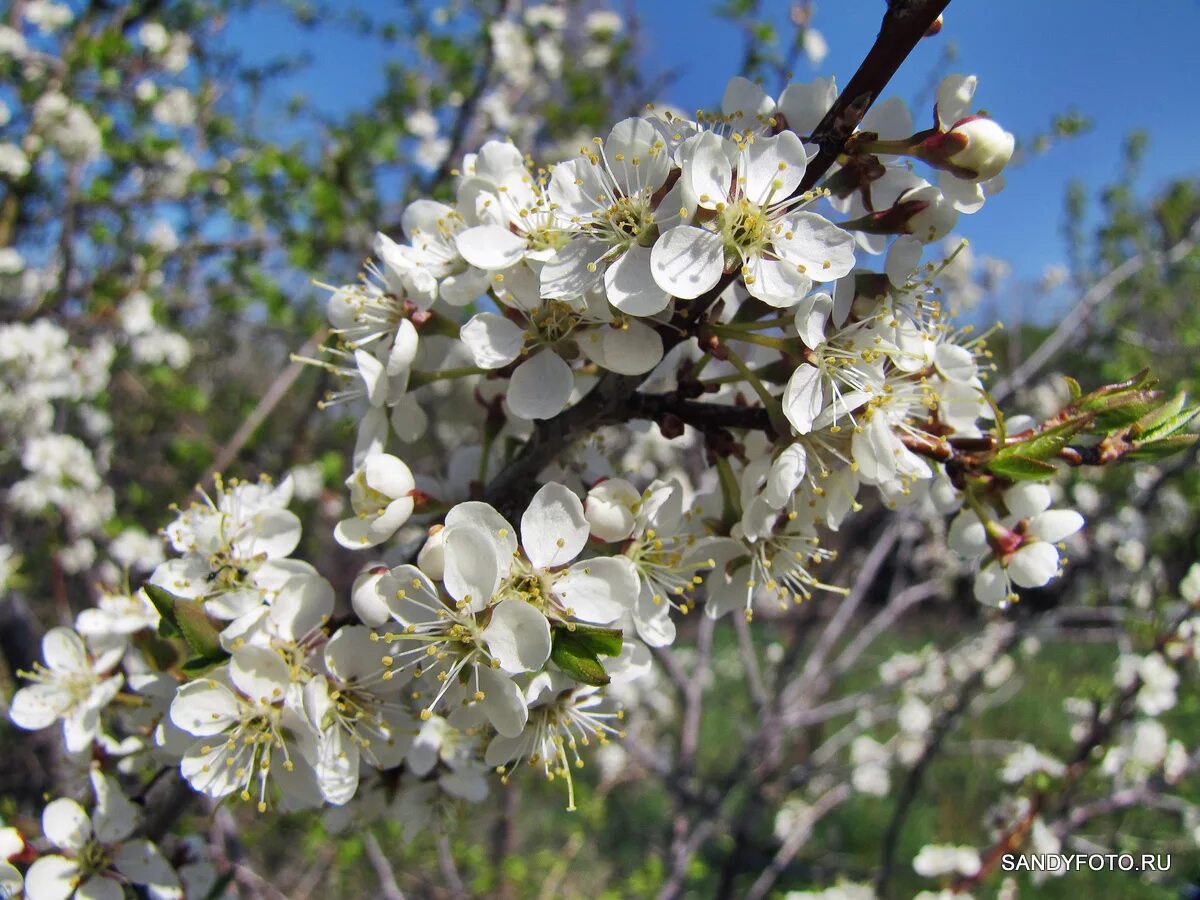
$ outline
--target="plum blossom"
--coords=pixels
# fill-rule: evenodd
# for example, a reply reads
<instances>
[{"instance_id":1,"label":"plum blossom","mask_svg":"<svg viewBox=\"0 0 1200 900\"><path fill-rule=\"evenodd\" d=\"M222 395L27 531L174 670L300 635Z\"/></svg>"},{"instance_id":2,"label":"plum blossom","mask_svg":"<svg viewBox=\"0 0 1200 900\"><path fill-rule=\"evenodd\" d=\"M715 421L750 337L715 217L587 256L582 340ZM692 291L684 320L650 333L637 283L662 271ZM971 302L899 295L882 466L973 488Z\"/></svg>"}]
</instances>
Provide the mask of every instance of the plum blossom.
<instances>
[{"instance_id":1,"label":"plum blossom","mask_svg":"<svg viewBox=\"0 0 1200 900\"><path fill-rule=\"evenodd\" d=\"M655 202L655 196L665 184L671 168L663 140L648 119L630 118L616 124L605 141L596 140L594 148L583 147L580 157L558 165L553 168L547 193L554 211L563 221L570 238L541 269L541 296L562 299L579 298L602 283L608 301L620 311L641 317L661 312L671 302L668 293L656 284L651 272L651 251L660 228L679 216L678 190Z\"/></svg>"},{"instance_id":2,"label":"plum blossom","mask_svg":"<svg viewBox=\"0 0 1200 900\"><path fill-rule=\"evenodd\" d=\"M446 586L453 600L445 600L434 584L416 567L403 564L378 581L378 590L402 629L377 635L384 643L398 645L377 656L383 663L383 680L392 681L397 675L433 681L435 696L422 700L421 720L428 720L450 695L476 706L500 734L516 734L524 727L528 712L513 676L539 669L549 657L551 648L550 626L542 613L520 598L503 599L492 606L474 601L461 578L447 578ZM467 559L452 562L447 563L466 572L481 562L485 566L494 560Z\"/></svg>"},{"instance_id":3,"label":"plum blossom","mask_svg":"<svg viewBox=\"0 0 1200 900\"><path fill-rule=\"evenodd\" d=\"M14 724L27 730L40 730L62 720L64 744L70 753L86 751L100 734L100 715L125 684L123 676L113 671L124 653L123 643L95 654L91 653L80 636L70 628L58 627L49 630L41 641L44 664L35 663L33 671L18 673L31 683L14 693L9 714Z\"/></svg>"},{"instance_id":4,"label":"plum blossom","mask_svg":"<svg viewBox=\"0 0 1200 900\"><path fill-rule=\"evenodd\" d=\"M65 900L71 896L115 900L124 896L125 884L140 886L152 900L182 900L183 894L178 875L152 841L132 837L138 826L138 808L126 798L115 779L94 769L89 773L95 802L91 815L74 799L62 798L51 801L42 813L42 832L59 852L41 856L33 862L25 876L25 891L30 900Z\"/></svg>"},{"instance_id":5,"label":"plum blossom","mask_svg":"<svg viewBox=\"0 0 1200 900\"><path fill-rule=\"evenodd\" d=\"M569 812L575 809L573 770L585 767L582 752L595 741L602 748L611 737L624 736L618 724L624 716L593 687L579 685L560 673L548 671L536 674L525 691L525 702L529 709L529 719L521 733L514 736L497 735L487 746L484 759L487 766L497 769L506 783L510 771L525 762L540 765L547 780L562 779L567 783Z\"/></svg>"},{"instance_id":6,"label":"plum blossom","mask_svg":"<svg viewBox=\"0 0 1200 900\"><path fill-rule=\"evenodd\" d=\"M715 287L725 270L737 271L751 295L773 306L785 308L796 305L809 291L814 282L831 282L849 273L854 264L853 237L818 214L796 208L811 199L807 196L794 197L807 165L807 153L796 133L788 132L736 142L707 131L692 137L682 150L685 165L680 179L698 207L716 214L696 225L682 224L662 234L652 251L651 262L655 280L668 293L682 299L692 299Z\"/></svg>"},{"instance_id":7,"label":"plum blossom","mask_svg":"<svg viewBox=\"0 0 1200 900\"><path fill-rule=\"evenodd\" d=\"M376 453L369 456L346 480L346 486L350 488L353 517L341 520L335 528L334 535L340 545L353 549L374 547L389 539L410 517L414 508L415 481L407 465L397 457L384 453Z\"/></svg>"},{"instance_id":8,"label":"plum blossom","mask_svg":"<svg viewBox=\"0 0 1200 900\"><path fill-rule=\"evenodd\" d=\"M300 697L288 664L278 652L266 647L248 644L235 649L229 663L181 686L170 706L170 718L174 725L196 738L181 760L181 773L194 789L217 799L237 792L245 802L256 796L258 811L267 810L269 783L278 785L285 809L319 804L322 787L311 762L316 758L317 735L303 713Z\"/></svg>"}]
</instances>

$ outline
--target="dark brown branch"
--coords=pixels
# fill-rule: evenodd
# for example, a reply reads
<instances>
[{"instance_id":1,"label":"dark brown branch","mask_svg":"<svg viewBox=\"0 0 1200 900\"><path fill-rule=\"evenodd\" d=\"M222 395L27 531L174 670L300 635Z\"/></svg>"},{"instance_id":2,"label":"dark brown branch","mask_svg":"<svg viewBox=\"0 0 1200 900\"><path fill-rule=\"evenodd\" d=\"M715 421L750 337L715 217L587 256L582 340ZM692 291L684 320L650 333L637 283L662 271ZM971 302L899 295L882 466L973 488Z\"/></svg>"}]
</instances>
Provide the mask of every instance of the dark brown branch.
<instances>
[{"instance_id":1,"label":"dark brown branch","mask_svg":"<svg viewBox=\"0 0 1200 900\"><path fill-rule=\"evenodd\" d=\"M738 406L681 399L674 394L652 394L637 392L631 396L625 409L627 418L647 419L662 424L671 417L702 431L725 428L765 431L772 431L767 410L760 406Z\"/></svg>"},{"instance_id":2,"label":"dark brown branch","mask_svg":"<svg viewBox=\"0 0 1200 900\"><path fill-rule=\"evenodd\" d=\"M919 41L928 33L951 0L889 0L889 7L884 17L880 32L863 62L807 141L819 147L816 157L810 162L797 193L802 193L814 187L833 164L866 113Z\"/></svg>"}]
</instances>

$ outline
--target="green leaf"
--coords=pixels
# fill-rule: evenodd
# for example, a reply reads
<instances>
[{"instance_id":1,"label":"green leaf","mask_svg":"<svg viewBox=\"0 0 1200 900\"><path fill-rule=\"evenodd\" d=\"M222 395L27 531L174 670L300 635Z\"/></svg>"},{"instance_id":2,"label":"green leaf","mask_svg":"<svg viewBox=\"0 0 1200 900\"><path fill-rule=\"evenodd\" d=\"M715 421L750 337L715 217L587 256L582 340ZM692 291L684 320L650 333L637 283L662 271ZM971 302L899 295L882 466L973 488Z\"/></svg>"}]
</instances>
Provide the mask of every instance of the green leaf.
<instances>
[{"instance_id":1,"label":"green leaf","mask_svg":"<svg viewBox=\"0 0 1200 900\"><path fill-rule=\"evenodd\" d=\"M1127 428L1157 408L1158 392L1150 391L1131 391L1105 396L1086 405L1085 410L1095 413L1095 432L1100 433L1107 433Z\"/></svg>"},{"instance_id":2,"label":"green leaf","mask_svg":"<svg viewBox=\"0 0 1200 900\"><path fill-rule=\"evenodd\" d=\"M997 453L995 459L1002 460L1016 456L1020 456L1034 459L1043 460L1056 456L1059 451L1068 444L1071 439L1090 424L1090 417L1081 416L1036 434L1025 440L1004 448Z\"/></svg>"},{"instance_id":3,"label":"green leaf","mask_svg":"<svg viewBox=\"0 0 1200 900\"><path fill-rule=\"evenodd\" d=\"M221 652L205 656L197 656L183 662L180 667L181 671L187 675L197 677L206 673L217 666L222 664L229 659L230 655L222 650Z\"/></svg>"},{"instance_id":4,"label":"green leaf","mask_svg":"<svg viewBox=\"0 0 1200 900\"><path fill-rule=\"evenodd\" d=\"M1079 401L1083 394L1082 389L1078 382L1073 378L1069 376L1063 376L1066 381L1072 403Z\"/></svg>"},{"instance_id":5,"label":"green leaf","mask_svg":"<svg viewBox=\"0 0 1200 900\"><path fill-rule=\"evenodd\" d=\"M1054 465L1043 461L1018 454L1013 454L1002 457L997 457L990 462L988 467L991 472L1014 481L1042 480L1054 477L1058 470Z\"/></svg>"},{"instance_id":6,"label":"green leaf","mask_svg":"<svg viewBox=\"0 0 1200 900\"><path fill-rule=\"evenodd\" d=\"M147 583L142 587L160 615L159 634L164 637L178 637L182 635L175 618L174 607L179 598L164 589L150 583Z\"/></svg>"},{"instance_id":7,"label":"green leaf","mask_svg":"<svg viewBox=\"0 0 1200 900\"><path fill-rule=\"evenodd\" d=\"M1191 423L1200 413L1200 406L1196 406L1181 411L1169 418L1165 419L1155 427L1146 431L1142 436L1143 440L1159 439L1179 433Z\"/></svg>"},{"instance_id":8,"label":"green leaf","mask_svg":"<svg viewBox=\"0 0 1200 900\"><path fill-rule=\"evenodd\" d=\"M1185 392L1179 392L1169 400L1153 408L1143 416L1139 418L1131 429L1131 436L1136 438L1153 432L1165 422L1173 418L1180 413L1186 402L1186 396Z\"/></svg>"},{"instance_id":9,"label":"green leaf","mask_svg":"<svg viewBox=\"0 0 1200 900\"><path fill-rule=\"evenodd\" d=\"M153 604L160 613L161 619L159 632L162 636L181 637L196 656L204 658L223 653L219 640L219 631L205 611L202 602L178 597L158 586L147 583L144 587Z\"/></svg>"},{"instance_id":10,"label":"green leaf","mask_svg":"<svg viewBox=\"0 0 1200 900\"><path fill-rule=\"evenodd\" d=\"M561 670L575 681L592 686L603 686L609 683L610 678L601 663L596 652L591 648L589 640L585 637L579 637L564 629L556 632L551 652L551 659Z\"/></svg>"},{"instance_id":11,"label":"green leaf","mask_svg":"<svg viewBox=\"0 0 1200 900\"><path fill-rule=\"evenodd\" d=\"M1127 459L1135 459L1155 461L1165 459L1187 449L1196 442L1200 435L1190 434L1168 436L1155 440L1140 442L1134 448L1123 455Z\"/></svg>"},{"instance_id":12,"label":"green leaf","mask_svg":"<svg viewBox=\"0 0 1200 900\"><path fill-rule=\"evenodd\" d=\"M605 628L597 626L576 624L573 630L568 630L569 634L598 656L607 656L614 657L620 655L623 645L623 633L621 629Z\"/></svg>"}]
</instances>

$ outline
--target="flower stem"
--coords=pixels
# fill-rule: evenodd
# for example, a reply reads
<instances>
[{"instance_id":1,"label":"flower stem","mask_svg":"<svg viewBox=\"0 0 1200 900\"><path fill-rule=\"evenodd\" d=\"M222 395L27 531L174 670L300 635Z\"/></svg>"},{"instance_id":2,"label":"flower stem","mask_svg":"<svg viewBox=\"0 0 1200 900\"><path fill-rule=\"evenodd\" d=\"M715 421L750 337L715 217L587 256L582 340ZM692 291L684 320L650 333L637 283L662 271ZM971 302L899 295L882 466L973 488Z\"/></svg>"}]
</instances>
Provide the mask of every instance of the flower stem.
<instances>
[{"instance_id":1,"label":"flower stem","mask_svg":"<svg viewBox=\"0 0 1200 900\"><path fill-rule=\"evenodd\" d=\"M778 350L782 352L790 352L793 348L793 343L786 339L746 332L732 326L713 324L708 324L705 329L717 336L746 343L754 344Z\"/></svg>"},{"instance_id":2,"label":"flower stem","mask_svg":"<svg viewBox=\"0 0 1200 900\"><path fill-rule=\"evenodd\" d=\"M460 378L476 375L487 375L490 370L479 367L469 366L431 371L419 371L415 370L410 373L409 387L419 387L436 381Z\"/></svg>"},{"instance_id":3,"label":"flower stem","mask_svg":"<svg viewBox=\"0 0 1200 900\"><path fill-rule=\"evenodd\" d=\"M772 426L777 435L783 437L790 434L789 426L778 399L773 396L757 375L738 354L726 347L728 361L737 368L740 374L755 392L766 410Z\"/></svg>"}]
</instances>

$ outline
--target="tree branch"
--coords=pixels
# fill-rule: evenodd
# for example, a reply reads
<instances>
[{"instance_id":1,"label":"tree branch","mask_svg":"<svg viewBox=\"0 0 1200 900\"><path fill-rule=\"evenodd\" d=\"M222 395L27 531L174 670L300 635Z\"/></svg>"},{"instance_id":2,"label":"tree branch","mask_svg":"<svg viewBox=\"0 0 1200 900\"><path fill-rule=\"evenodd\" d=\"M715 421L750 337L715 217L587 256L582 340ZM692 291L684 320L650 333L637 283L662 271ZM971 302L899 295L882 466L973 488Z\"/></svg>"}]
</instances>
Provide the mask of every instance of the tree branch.
<instances>
[{"instance_id":1,"label":"tree branch","mask_svg":"<svg viewBox=\"0 0 1200 900\"><path fill-rule=\"evenodd\" d=\"M806 142L819 147L817 155L809 164L804 177L797 189L797 195L813 188L834 163L863 117L916 45L930 30L951 0L889 0L889 7L876 40L855 74Z\"/></svg>"}]
</instances>

